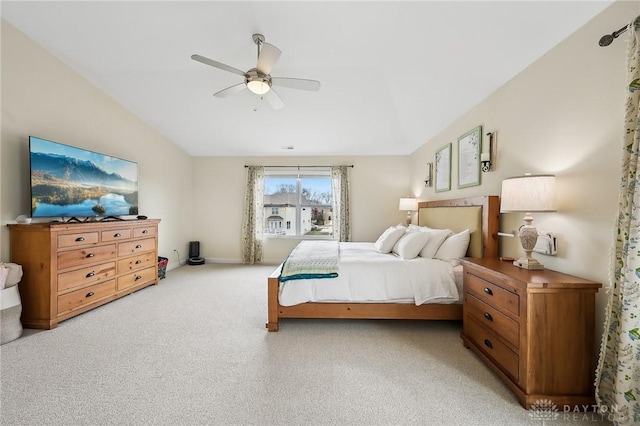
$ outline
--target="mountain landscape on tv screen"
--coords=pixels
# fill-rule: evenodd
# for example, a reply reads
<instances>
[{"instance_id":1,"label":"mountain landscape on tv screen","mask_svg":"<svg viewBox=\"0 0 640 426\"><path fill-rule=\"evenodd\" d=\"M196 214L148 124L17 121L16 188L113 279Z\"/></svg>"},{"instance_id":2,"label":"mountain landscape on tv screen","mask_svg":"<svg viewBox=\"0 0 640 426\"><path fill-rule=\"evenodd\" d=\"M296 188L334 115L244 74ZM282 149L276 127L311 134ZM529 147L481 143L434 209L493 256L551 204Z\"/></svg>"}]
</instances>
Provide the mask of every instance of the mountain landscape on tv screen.
<instances>
[{"instance_id":1,"label":"mountain landscape on tv screen","mask_svg":"<svg viewBox=\"0 0 640 426\"><path fill-rule=\"evenodd\" d=\"M137 183L116 173L110 173L90 161L82 160L59 154L31 152L32 216L68 216L125 215L138 214L138 200Z\"/></svg>"}]
</instances>

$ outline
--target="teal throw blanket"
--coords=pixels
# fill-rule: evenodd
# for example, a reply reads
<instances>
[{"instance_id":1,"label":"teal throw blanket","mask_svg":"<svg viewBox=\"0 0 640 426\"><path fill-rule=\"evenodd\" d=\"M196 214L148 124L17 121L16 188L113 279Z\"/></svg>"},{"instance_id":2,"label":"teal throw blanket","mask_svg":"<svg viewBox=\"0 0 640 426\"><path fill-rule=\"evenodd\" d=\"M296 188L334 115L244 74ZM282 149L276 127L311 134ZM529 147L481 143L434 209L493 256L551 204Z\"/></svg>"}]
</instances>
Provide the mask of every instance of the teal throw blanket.
<instances>
[{"instance_id":1,"label":"teal throw blanket","mask_svg":"<svg viewBox=\"0 0 640 426\"><path fill-rule=\"evenodd\" d=\"M297 245L288 257L283 264L279 280L281 282L298 279L334 278L338 276L339 268L338 264L339 260L339 241L326 241L304 240Z\"/></svg>"}]
</instances>

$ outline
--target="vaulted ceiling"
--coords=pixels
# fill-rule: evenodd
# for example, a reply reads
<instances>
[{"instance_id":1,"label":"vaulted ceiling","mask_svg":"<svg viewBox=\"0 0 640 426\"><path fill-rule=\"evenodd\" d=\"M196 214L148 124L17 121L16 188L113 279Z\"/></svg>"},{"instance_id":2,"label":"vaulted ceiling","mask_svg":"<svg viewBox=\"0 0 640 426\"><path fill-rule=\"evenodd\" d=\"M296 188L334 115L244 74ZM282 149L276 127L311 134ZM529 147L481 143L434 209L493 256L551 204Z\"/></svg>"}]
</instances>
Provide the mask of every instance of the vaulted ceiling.
<instances>
[{"instance_id":1,"label":"vaulted ceiling","mask_svg":"<svg viewBox=\"0 0 640 426\"><path fill-rule=\"evenodd\" d=\"M224 2L216 1L12 2L2 1L2 17L193 156L364 155L408 155L607 7L612 1L290 1ZM251 36L258 32L283 52L270 75L320 80L322 88L317 92L276 88L286 107L276 111L258 96L246 90L224 99L212 94L244 80L242 76L210 67L189 58L196 53L245 71L256 66L257 50Z\"/></svg>"}]
</instances>

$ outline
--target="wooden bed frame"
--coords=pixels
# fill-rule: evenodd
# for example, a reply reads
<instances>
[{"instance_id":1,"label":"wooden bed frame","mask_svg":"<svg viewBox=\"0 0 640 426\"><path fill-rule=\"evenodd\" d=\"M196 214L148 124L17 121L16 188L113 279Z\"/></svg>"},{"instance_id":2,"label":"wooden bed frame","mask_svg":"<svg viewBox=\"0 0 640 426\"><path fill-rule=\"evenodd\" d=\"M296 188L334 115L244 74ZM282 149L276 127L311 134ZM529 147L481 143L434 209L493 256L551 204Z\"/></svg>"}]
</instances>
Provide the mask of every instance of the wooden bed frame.
<instances>
[{"instance_id":1,"label":"wooden bed frame","mask_svg":"<svg viewBox=\"0 0 640 426\"><path fill-rule=\"evenodd\" d=\"M279 331L279 319L288 318L359 319L409 319L432 320L462 320L462 304L426 304L417 306L413 304L382 303L304 303L292 306L280 306L278 300L280 266L268 278L268 321L265 327L271 332ZM480 196L479 197L423 202L419 202L419 225L437 228L449 228L456 232L469 228L471 232L471 241L467 255L471 257L498 257L499 196ZM460 217L456 212L464 212ZM468 209L457 209L461 207Z\"/></svg>"}]
</instances>

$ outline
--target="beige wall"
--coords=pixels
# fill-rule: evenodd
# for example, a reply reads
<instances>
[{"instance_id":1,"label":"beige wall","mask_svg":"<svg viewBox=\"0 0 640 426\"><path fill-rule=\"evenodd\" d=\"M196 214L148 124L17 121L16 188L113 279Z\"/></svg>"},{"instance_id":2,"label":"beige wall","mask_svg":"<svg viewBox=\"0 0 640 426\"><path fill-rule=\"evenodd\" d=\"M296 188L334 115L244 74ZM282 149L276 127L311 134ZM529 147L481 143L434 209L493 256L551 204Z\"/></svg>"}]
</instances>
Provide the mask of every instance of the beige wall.
<instances>
[{"instance_id":1,"label":"beige wall","mask_svg":"<svg viewBox=\"0 0 640 426\"><path fill-rule=\"evenodd\" d=\"M240 157L218 157L198 158L194 159L194 193L198 195L194 212L193 238L201 241L201 256L220 262L241 262L241 243L240 232L242 224L246 174L245 165L355 165L350 171L351 187L352 241L374 241L390 225L404 221L406 213L398 211L399 198L407 194L409 178L408 156L354 157L270 157L262 158ZM264 244L264 263L280 263L300 239L266 238Z\"/></svg>"},{"instance_id":2,"label":"beige wall","mask_svg":"<svg viewBox=\"0 0 640 426\"><path fill-rule=\"evenodd\" d=\"M639 2L617 2L512 80L428 142L411 156L412 171L411 186L419 193L426 162L434 162L434 151L450 141L453 145L452 192L435 193L432 187L421 192L420 199L443 199L485 194L500 194L502 179L527 172L556 174L558 189L558 213L533 214L537 229L555 233L559 241L559 251L556 257L535 255L547 267L604 283L608 282L609 249L613 239L613 220L616 212L622 144L625 95L626 33L607 48L598 47L598 41L601 36L618 29L633 19L640 11ZM495 170L482 175L482 185L470 188L457 190L457 138L477 125L483 125L483 132L497 131L498 156ZM501 237L501 254L515 257L521 254L518 239ZM501 214L502 231L517 229L522 222L523 213ZM602 324L606 296L602 290L598 295L598 323Z\"/></svg>"},{"instance_id":3,"label":"beige wall","mask_svg":"<svg viewBox=\"0 0 640 426\"><path fill-rule=\"evenodd\" d=\"M15 223L16 216L30 213L28 136L32 135L138 162L139 172L140 214L162 219L159 231L159 254L170 258L169 269L177 264L173 247L185 251L191 226L192 201L191 172L192 158L160 135L153 129L5 21L1 21L2 100L1 158L1 193L0 259L8 261L10 257L8 223Z\"/></svg>"}]
</instances>

